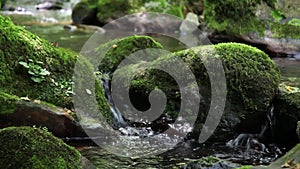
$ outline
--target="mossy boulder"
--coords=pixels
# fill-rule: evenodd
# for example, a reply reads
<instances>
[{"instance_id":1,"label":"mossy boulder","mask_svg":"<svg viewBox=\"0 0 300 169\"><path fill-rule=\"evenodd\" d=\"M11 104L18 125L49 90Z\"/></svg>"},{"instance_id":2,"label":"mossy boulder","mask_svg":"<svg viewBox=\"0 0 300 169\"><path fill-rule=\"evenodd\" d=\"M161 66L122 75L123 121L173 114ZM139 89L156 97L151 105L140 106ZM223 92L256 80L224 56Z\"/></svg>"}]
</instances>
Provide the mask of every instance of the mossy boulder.
<instances>
[{"instance_id":1,"label":"mossy boulder","mask_svg":"<svg viewBox=\"0 0 300 169\"><path fill-rule=\"evenodd\" d=\"M222 42L242 42L256 46L270 55L275 57L276 56L284 57L296 55L300 50L299 41L300 23L296 15L289 15L286 9L293 10L293 5L285 0L284 1L268 0L247 0L235 1L227 0L223 1L211 0L207 0L205 3L204 17L207 24L211 31L210 38L213 43Z\"/></svg>"},{"instance_id":2,"label":"mossy boulder","mask_svg":"<svg viewBox=\"0 0 300 169\"><path fill-rule=\"evenodd\" d=\"M112 21L135 13L142 12L155 12L168 14L173 15L179 17L183 19L184 17L184 8L185 10L184 4L180 1L158 1L154 2L150 0L137 1L123 0L82 0L76 4L72 10L72 19L74 23L79 24L89 24L93 25L102 26ZM125 27L129 25L133 25L136 27L140 27L141 23L145 22L143 18L136 16L131 16L125 20L120 25L119 23L115 25L119 28ZM152 28L155 27L162 27L155 24L157 23L151 23ZM168 23L164 25L165 28L169 23L171 21L167 21ZM173 25L169 25L168 27L172 28ZM150 25L149 22L146 24Z\"/></svg>"},{"instance_id":3,"label":"mossy boulder","mask_svg":"<svg viewBox=\"0 0 300 169\"><path fill-rule=\"evenodd\" d=\"M0 75L0 91L7 94L22 97L26 97L32 100L39 100L56 105L57 106L70 109L74 108L73 96L74 96L73 76L92 74L93 75L94 68L84 57L70 50L58 47L43 39L42 39L19 26L15 26L9 18L0 16L0 32L1 36L0 41L0 69L2 73ZM95 89L93 92L98 103L97 107L105 117L110 117L110 109L105 97L104 91L99 81L94 79L96 77L89 77L89 79L77 80L77 86L85 85L85 81L95 81ZM74 73L75 65L76 64L86 68ZM8 110L4 110L7 106L3 104L0 105L2 112L11 112L10 106ZM85 91L82 92L87 97L91 96ZM85 103L86 106L90 106L91 103Z\"/></svg>"},{"instance_id":4,"label":"mossy boulder","mask_svg":"<svg viewBox=\"0 0 300 169\"><path fill-rule=\"evenodd\" d=\"M101 72L106 73L113 73L117 68L122 61L135 52L139 51L140 50L152 48L161 49L163 48L163 46L152 38L148 36L145 36L136 35L132 36L126 37L119 39L115 39L107 43L100 46L96 49L96 55L101 57L101 62L98 68Z\"/></svg>"},{"instance_id":5,"label":"mossy boulder","mask_svg":"<svg viewBox=\"0 0 300 169\"><path fill-rule=\"evenodd\" d=\"M49 42L27 31L22 27L14 25L9 18L0 16L0 30L1 37L0 42L1 46L0 59L1 57L0 68L2 73L0 76L0 90L9 94L14 94L19 96L42 100L64 107L72 107L72 102L69 96L72 94L71 88L72 84L72 78L74 65L79 55L71 51L61 48L56 47Z\"/></svg>"},{"instance_id":6,"label":"mossy boulder","mask_svg":"<svg viewBox=\"0 0 300 169\"><path fill-rule=\"evenodd\" d=\"M131 3L127 0L112 0L114 1L108 0L81 0L80 2L75 5L72 11L72 19L74 23L81 24L88 24L102 26L111 21L115 19L117 19L126 15L129 14L131 9L132 9Z\"/></svg>"},{"instance_id":7,"label":"mossy boulder","mask_svg":"<svg viewBox=\"0 0 300 169\"><path fill-rule=\"evenodd\" d=\"M195 76L200 90L201 98L200 107L195 132L198 133L201 126L205 120L209 110L209 106L211 101L210 78L203 62L209 58L215 58L220 59L223 65L226 79L226 81L219 83L227 83L227 94L225 112L217 130L216 139L224 141L237 132L243 132L258 133L266 117L268 108L276 93L279 82L279 73L273 61L263 52L257 48L242 44L234 43L224 43L212 46L202 46L189 49L160 57L151 63L141 62L123 67L122 69L118 69L114 74L118 79L117 84L121 84L130 75L134 74L134 78L130 84L130 91L132 104L136 106L139 110L148 110L151 106L148 100L148 96L151 91L157 89L164 91L168 100L167 106L165 110L165 114L169 114L173 118L177 118L180 105L181 98L178 86L175 80L166 73L153 68L159 65L165 67L175 67L172 71L180 73L181 69L176 67L177 65L169 65L164 62L173 57L177 57L185 61ZM147 66L151 69L140 69ZM122 100L123 98L121 97L116 99Z\"/></svg>"},{"instance_id":8,"label":"mossy boulder","mask_svg":"<svg viewBox=\"0 0 300 169\"><path fill-rule=\"evenodd\" d=\"M36 169L41 168L48 169L61 169L65 168L72 169L80 168L80 159L81 155L76 149L67 145L61 140L55 137L50 133L44 130L38 128L26 127L8 127L10 128L0 129L0 139L1 143L0 148L0 167L4 169L22 168L23 169Z\"/></svg>"},{"instance_id":9,"label":"mossy boulder","mask_svg":"<svg viewBox=\"0 0 300 169\"><path fill-rule=\"evenodd\" d=\"M97 8L94 6L88 1L81 1L75 5L72 10L72 17L73 23L78 24L95 25L101 25L98 20L97 17Z\"/></svg>"},{"instance_id":10,"label":"mossy boulder","mask_svg":"<svg viewBox=\"0 0 300 169\"><path fill-rule=\"evenodd\" d=\"M132 9L131 4L129 0L99 0L97 4L97 17L99 21L103 23L107 23L111 21L125 16L131 12L130 10Z\"/></svg>"},{"instance_id":11,"label":"mossy boulder","mask_svg":"<svg viewBox=\"0 0 300 169\"><path fill-rule=\"evenodd\" d=\"M247 0L235 1L227 0L223 1L213 0L207 0L204 4L204 14L205 20L212 29L219 31L224 31L230 34L239 34L248 33L254 30L259 32L263 32L265 28L264 23L257 18L255 13L258 5L264 2L273 7L275 1L271 0Z\"/></svg>"},{"instance_id":12,"label":"mossy boulder","mask_svg":"<svg viewBox=\"0 0 300 169\"><path fill-rule=\"evenodd\" d=\"M297 134L296 135L297 122L300 121L300 89L296 87L289 86L282 83L279 87L279 93L274 101L274 113L276 120L274 131L275 135L275 140L279 142L281 144L285 144L291 146L295 145L298 141Z\"/></svg>"}]
</instances>

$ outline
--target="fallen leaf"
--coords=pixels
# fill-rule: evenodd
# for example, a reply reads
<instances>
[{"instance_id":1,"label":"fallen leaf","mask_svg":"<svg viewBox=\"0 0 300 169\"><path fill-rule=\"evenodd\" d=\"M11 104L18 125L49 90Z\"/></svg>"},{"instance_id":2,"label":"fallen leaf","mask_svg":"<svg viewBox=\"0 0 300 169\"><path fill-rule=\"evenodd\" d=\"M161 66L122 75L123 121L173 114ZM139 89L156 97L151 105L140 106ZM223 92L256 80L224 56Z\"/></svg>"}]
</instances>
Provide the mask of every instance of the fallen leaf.
<instances>
[{"instance_id":1,"label":"fallen leaf","mask_svg":"<svg viewBox=\"0 0 300 169\"><path fill-rule=\"evenodd\" d=\"M30 101L30 100L27 96L25 97L20 97L20 99L26 101Z\"/></svg>"},{"instance_id":2,"label":"fallen leaf","mask_svg":"<svg viewBox=\"0 0 300 169\"><path fill-rule=\"evenodd\" d=\"M39 100L35 100L32 102L39 104L41 104L41 101Z\"/></svg>"}]
</instances>

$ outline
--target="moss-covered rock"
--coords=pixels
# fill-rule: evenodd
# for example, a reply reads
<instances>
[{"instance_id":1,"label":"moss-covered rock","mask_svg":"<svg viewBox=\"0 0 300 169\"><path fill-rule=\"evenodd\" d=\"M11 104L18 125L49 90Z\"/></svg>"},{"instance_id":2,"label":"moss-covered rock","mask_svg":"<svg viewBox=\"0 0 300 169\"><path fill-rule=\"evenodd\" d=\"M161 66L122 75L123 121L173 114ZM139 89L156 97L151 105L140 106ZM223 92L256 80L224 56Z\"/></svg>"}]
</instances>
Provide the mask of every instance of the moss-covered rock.
<instances>
[{"instance_id":1,"label":"moss-covered rock","mask_svg":"<svg viewBox=\"0 0 300 169\"><path fill-rule=\"evenodd\" d=\"M182 71L174 65L162 65L169 59L173 57L178 57L185 61L195 76L202 96L200 106L197 125L201 126L200 124L204 122L208 111L211 99L210 81L209 76L205 67L204 62L207 58L218 58L222 61L226 78L226 82L220 82L227 84L228 95L225 110L225 114L219 127L222 134L218 133L217 139L224 141L223 136L231 135L234 130L241 132L249 132L254 133L260 131L260 126L263 122L271 102L276 93L279 82L279 73L273 61L263 52L253 47L247 45L235 43L226 43L213 46L202 46L178 52L161 57L151 63L139 63L125 67L114 72L120 81L116 82L122 84L122 81L130 75L135 74L133 81L131 81L130 91L133 104L141 110L147 110L151 106L148 100L148 96L151 91L158 88L164 91L168 99L168 104L165 112L174 118L177 117L180 106L180 94L178 86L174 79L164 72L154 69L145 70L140 68L147 66L152 67L156 67L159 65L164 67L171 66L175 67L174 71ZM216 53L212 52L212 47Z\"/></svg>"},{"instance_id":2,"label":"moss-covered rock","mask_svg":"<svg viewBox=\"0 0 300 169\"><path fill-rule=\"evenodd\" d=\"M265 30L265 24L258 19L255 14L257 5L265 1L268 5L273 6L274 4L274 0L247 0L235 1L227 0L223 1L213 0L206 0L204 6L204 14L205 20L210 27L218 31L224 31L230 34L240 34L252 32L254 30L261 33Z\"/></svg>"},{"instance_id":3,"label":"moss-covered rock","mask_svg":"<svg viewBox=\"0 0 300 169\"><path fill-rule=\"evenodd\" d=\"M131 3L127 0L112 0L114 1L106 0L81 0L80 2L75 5L72 11L72 19L74 23L81 24L88 24L102 26L111 21L115 19L117 19L126 15L129 14L131 9L132 9Z\"/></svg>"},{"instance_id":4,"label":"moss-covered rock","mask_svg":"<svg viewBox=\"0 0 300 169\"><path fill-rule=\"evenodd\" d=\"M31 169L35 168L36 169L40 168L59 169L67 168L70 169L80 168L80 153L76 149L71 147L67 145L62 141L55 137L50 133L46 131L36 128L26 127L8 127L10 128L0 129L0 139L1 143L0 148L0 167L4 169L16 168Z\"/></svg>"},{"instance_id":5,"label":"moss-covered rock","mask_svg":"<svg viewBox=\"0 0 300 169\"><path fill-rule=\"evenodd\" d=\"M105 73L113 73L117 68L121 62L131 54L140 50L152 48L162 49L164 47L159 43L157 42L152 38L148 36L144 36L134 35L136 36L131 36L120 39L116 39L109 42L98 47L96 51L96 53L102 56L101 64L100 64L98 69L102 72ZM105 55L102 51L106 51Z\"/></svg>"},{"instance_id":6,"label":"moss-covered rock","mask_svg":"<svg viewBox=\"0 0 300 169\"><path fill-rule=\"evenodd\" d=\"M85 58L76 53L66 49L58 47L39 37L27 31L22 27L14 25L9 18L0 16L0 46L0 69L2 73L0 75L0 91L11 95L15 95L21 97L27 97L32 100L39 100L54 104L54 105L70 109L74 107L73 103L74 89L73 85L74 83L72 78L74 74L75 64L80 65L86 69L78 70L75 75L81 74L84 75L93 74L94 68ZM105 97L104 91L99 81L92 77L89 79L83 79L76 81L78 82L77 86L84 85L85 81L95 81L95 91L93 91L98 102L98 108L105 117L110 117L110 109ZM1 104L1 113L10 112L10 107L4 104ZM84 89L84 95L89 98L90 96ZM92 103L85 103L86 107Z\"/></svg>"},{"instance_id":7,"label":"moss-covered rock","mask_svg":"<svg viewBox=\"0 0 300 169\"><path fill-rule=\"evenodd\" d=\"M286 57L299 52L299 41L300 23L296 15L291 15L287 14L287 9L296 11L289 1L264 0L247 0L235 1L227 0L223 1L213 0L207 0L205 3L204 18L211 32L210 39L212 39L213 43L226 42L241 42L253 45L259 47L259 48L272 56ZM281 7L283 4L284 8Z\"/></svg>"},{"instance_id":8,"label":"moss-covered rock","mask_svg":"<svg viewBox=\"0 0 300 169\"><path fill-rule=\"evenodd\" d=\"M90 3L91 2L84 0L86 1L81 1L74 6L72 10L72 17L73 23L78 24L96 25L100 25L100 24L97 18L97 8Z\"/></svg>"},{"instance_id":9,"label":"moss-covered rock","mask_svg":"<svg viewBox=\"0 0 300 169\"><path fill-rule=\"evenodd\" d=\"M169 0L156 1L154 2L150 0L137 1L123 0L82 0L75 5L72 11L72 19L74 23L79 24L89 24L93 25L102 26L112 21L129 15L135 13L143 11L163 13L173 15L179 17L183 19L184 17L184 9L185 9L183 1L167 1ZM141 18L136 16L132 21L132 18L121 24L136 25L136 22L143 22ZM154 24L151 25L158 26Z\"/></svg>"},{"instance_id":10,"label":"moss-covered rock","mask_svg":"<svg viewBox=\"0 0 300 169\"><path fill-rule=\"evenodd\" d=\"M295 145L298 141L296 131L297 126L297 122L300 121L300 89L296 87L292 87L284 84L284 83L279 86L279 91L280 91L274 101L274 112L276 120L274 131L275 135L275 140L282 144L284 143L287 145L291 146Z\"/></svg>"},{"instance_id":11,"label":"moss-covered rock","mask_svg":"<svg viewBox=\"0 0 300 169\"><path fill-rule=\"evenodd\" d=\"M72 78L74 65L79 55L71 51L53 46L52 44L27 31L23 27L15 26L8 18L0 16L0 30L1 37L0 42L1 46L0 55L1 60L0 65L1 72L0 79L0 90L7 93L41 100L56 104L65 107L71 107L72 103L69 96L73 93L71 88L72 84Z\"/></svg>"},{"instance_id":12,"label":"moss-covered rock","mask_svg":"<svg viewBox=\"0 0 300 169\"><path fill-rule=\"evenodd\" d=\"M103 23L107 23L111 21L119 18L125 16L131 12L131 5L130 1L126 0L99 0L97 4L97 17L99 21Z\"/></svg>"}]
</instances>

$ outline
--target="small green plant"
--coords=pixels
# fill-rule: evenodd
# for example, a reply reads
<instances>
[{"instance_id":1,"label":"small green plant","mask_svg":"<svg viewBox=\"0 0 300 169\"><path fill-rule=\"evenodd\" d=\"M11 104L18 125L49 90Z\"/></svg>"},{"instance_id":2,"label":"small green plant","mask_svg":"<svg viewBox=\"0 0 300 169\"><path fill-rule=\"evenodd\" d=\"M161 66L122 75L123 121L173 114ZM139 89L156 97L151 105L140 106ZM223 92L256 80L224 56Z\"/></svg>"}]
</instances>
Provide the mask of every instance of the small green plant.
<instances>
[{"instance_id":1,"label":"small green plant","mask_svg":"<svg viewBox=\"0 0 300 169\"><path fill-rule=\"evenodd\" d=\"M32 80L37 83L41 83L41 82L45 81L46 77L46 76L50 75L50 72L44 68L42 66L43 62L38 61L34 61L31 59L29 59L29 62L25 62L21 61L18 63L21 65L27 69L28 69L28 72L31 76L31 80Z\"/></svg>"},{"instance_id":2,"label":"small green plant","mask_svg":"<svg viewBox=\"0 0 300 169\"><path fill-rule=\"evenodd\" d=\"M288 22L289 25L300 26L300 19L294 18L292 19Z\"/></svg>"},{"instance_id":3,"label":"small green plant","mask_svg":"<svg viewBox=\"0 0 300 169\"><path fill-rule=\"evenodd\" d=\"M285 18L286 18L283 12L277 9L275 9L271 11L271 15L276 23L277 22L278 22Z\"/></svg>"}]
</instances>

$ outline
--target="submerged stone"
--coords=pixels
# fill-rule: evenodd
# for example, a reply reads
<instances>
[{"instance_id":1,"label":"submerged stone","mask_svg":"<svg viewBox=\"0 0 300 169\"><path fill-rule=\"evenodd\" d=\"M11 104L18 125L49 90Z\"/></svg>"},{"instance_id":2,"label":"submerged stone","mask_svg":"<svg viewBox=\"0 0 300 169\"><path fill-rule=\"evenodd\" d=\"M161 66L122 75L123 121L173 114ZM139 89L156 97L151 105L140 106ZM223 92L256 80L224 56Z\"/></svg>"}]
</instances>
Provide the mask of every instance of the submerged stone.
<instances>
[{"instance_id":1,"label":"submerged stone","mask_svg":"<svg viewBox=\"0 0 300 169\"><path fill-rule=\"evenodd\" d=\"M28 127L8 127L0 130L0 139L1 143L0 148L0 168L15 168L34 169L38 169L42 168L47 169L60 168L64 168L75 169L80 168L80 160L81 154L74 148L69 146L59 139L54 137L52 134L47 131L38 128Z\"/></svg>"},{"instance_id":2,"label":"submerged stone","mask_svg":"<svg viewBox=\"0 0 300 169\"><path fill-rule=\"evenodd\" d=\"M273 169L290 168L294 168L296 169L300 167L300 144L298 144L294 147L283 156L282 157L278 159L274 162L267 166L261 166L253 167L253 169Z\"/></svg>"}]
</instances>

